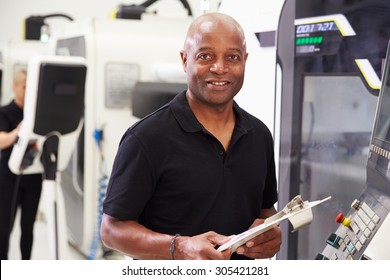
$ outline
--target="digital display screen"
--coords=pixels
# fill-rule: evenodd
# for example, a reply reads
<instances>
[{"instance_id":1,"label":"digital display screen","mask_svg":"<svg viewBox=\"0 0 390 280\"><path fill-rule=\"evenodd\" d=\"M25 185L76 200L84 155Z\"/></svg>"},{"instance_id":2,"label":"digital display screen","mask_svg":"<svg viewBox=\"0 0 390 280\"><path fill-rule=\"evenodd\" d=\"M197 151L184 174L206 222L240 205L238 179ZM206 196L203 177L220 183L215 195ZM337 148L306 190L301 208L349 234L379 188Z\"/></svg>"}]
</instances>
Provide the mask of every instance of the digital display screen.
<instances>
[{"instance_id":1,"label":"digital display screen","mask_svg":"<svg viewBox=\"0 0 390 280\"><path fill-rule=\"evenodd\" d=\"M295 50L297 56L308 55L330 55L336 53L342 40L342 36L338 28L337 24L333 21L327 21L323 22L319 22L299 24L295 26L295 44L296 48Z\"/></svg>"},{"instance_id":2,"label":"digital display screen","mask_svg":"<svg viewBox=\"0 0 390 280\"><path fill-rule=\"evenodd\" d=\"M317 32L324 32L334 30L338 30L337 25L332 21L330 22L321 22L308 24L304 24L296 26L296 34L303 34Z\"/></svg>"}]
</instances>

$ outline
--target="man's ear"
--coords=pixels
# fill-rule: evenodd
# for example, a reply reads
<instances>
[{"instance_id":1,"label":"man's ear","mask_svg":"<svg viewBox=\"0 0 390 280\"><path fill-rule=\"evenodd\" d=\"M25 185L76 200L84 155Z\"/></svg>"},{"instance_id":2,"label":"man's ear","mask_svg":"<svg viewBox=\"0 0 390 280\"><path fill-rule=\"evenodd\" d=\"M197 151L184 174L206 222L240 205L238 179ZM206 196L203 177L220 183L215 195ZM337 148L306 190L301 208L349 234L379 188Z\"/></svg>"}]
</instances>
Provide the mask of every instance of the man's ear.
<instances>
[{"instance_id":1,"label":"man's ear","mask_svg":"<svg viewBox=\"0 0 390 280\"><path fill-rule=\"evenodd\" d=\"M250 54L246 53L245 56L245 61L247 61L248 55Z\"/></svg>"},{"instance_id":2,"label":"man's ear","mask_svg":"<svg viewBox=\"0 0 390 280\"><path fill-rule=\"evenodd\" d=\"M187 62L187 57L186 53L182 50L181 52L180 50L180 54L182 62L183 71L186 72Z\"/></svg>"}]
</instances>

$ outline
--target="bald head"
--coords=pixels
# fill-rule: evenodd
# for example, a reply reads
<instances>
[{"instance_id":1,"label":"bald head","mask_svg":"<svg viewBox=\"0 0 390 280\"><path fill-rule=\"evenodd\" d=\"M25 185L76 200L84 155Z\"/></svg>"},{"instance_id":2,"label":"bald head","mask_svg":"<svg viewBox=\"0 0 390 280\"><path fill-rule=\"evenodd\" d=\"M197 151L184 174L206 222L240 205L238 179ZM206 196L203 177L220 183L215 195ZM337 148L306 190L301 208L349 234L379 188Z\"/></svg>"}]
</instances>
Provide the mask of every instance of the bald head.
<instances>
[{"instance_id":1,"label":"bald head","mask_svg":"<svg viewBox=\"0 0 390 280\"><path fill-rule=\"evenodd\" d=\"M213 33L217 34L222 32L223 33L230 34L233 36L237 36L242 43L242 47L245 52L246 50L246 42L243 30L239 23L234 19L226 14L218 13L207 13L200 16L193 21L188 30L186 38L184 44L184 50L189 50L187 49L197 43L196 41L206 34Z\"/></svg>"}]
</instances>

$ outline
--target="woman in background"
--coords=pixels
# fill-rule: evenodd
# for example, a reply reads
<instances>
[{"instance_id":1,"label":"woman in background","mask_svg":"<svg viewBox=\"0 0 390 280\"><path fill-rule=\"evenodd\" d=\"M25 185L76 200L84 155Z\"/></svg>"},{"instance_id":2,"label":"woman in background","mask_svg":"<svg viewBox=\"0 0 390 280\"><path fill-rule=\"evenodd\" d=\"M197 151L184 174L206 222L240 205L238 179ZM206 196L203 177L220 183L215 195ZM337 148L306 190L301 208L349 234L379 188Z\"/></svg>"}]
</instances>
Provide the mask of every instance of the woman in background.
<instances>
[{"instance_id":1,"label":"woman in background","mask_svg":"<svg viewBox=\"0 0 390 280\"><path fill-rule=\"evenodd\" d=\"M17 140L18 133L23 116L23 108L24 104L27 74L25 70L20 70L14 74L13 84L14 98L7 106L0 107L0 148L1 152L0 159L0 250L1 261L8 259L8 255L10 235L12 230L17 208L19 205L21 210L21 237L20 241L21 259L26 260L31 259L31 255L33 240L33 230L40 198L42 186L42 174L25 175L19 176L12 173L7 165L12 151L13 145Z\"/></svg>"}]
</instances>

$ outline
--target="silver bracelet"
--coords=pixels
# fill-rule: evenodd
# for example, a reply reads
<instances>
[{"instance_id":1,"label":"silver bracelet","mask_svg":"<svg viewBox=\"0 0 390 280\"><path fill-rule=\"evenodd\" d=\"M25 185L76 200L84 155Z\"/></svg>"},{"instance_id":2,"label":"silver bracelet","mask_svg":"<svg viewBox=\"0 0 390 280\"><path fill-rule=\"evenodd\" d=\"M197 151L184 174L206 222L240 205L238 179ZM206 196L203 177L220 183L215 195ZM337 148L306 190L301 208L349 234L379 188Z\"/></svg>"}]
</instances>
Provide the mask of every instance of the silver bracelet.
<instances>
[{"instance_id":1,"label":"silver bracelet","mask_svg":"<svg viewBox=\"0 0 390 280\"><path fill-rule=\"evenodd\" d=\"M175 242L176 238L180 236L180 234L176 234L172 237L170 247L170 256L172 260L176 260L175 259L173 255L175 248Z\"/></svg>"}]
</instances>

